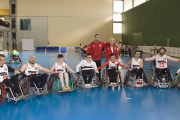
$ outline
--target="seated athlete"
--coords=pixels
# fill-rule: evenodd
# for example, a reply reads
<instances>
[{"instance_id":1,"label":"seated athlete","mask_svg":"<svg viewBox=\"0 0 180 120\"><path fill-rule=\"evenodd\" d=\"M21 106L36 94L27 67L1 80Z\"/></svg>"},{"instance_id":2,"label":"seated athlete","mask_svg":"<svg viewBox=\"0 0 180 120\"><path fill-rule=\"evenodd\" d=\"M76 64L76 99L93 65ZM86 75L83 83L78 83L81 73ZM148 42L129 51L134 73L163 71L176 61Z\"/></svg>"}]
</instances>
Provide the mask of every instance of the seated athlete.
<instances>
[{"instance_id":1,"label":"seated athlete","mask_svg":"<svg viewBox=\"0 0 180 120\"><path fill-rule=\"evenodd\" d=\"M142 80L143 68L143 61L140 57L139 59L140 55L140 51L135 51L134 57L129 60L124 66L122 69L126 67L130 64L131 64L131 68L130 66L131 69L128 69L131 71L132 69L132 74L135 74L136 75L136 79L137 81L139 76L141 81Z\"/></svg>"},{"instance_id":2,"label":"seated athlete","mask_svg":"<svg viewBox=\"0 0 180 120\"><path fill-rule=\"evenodd\" d=\"M97 69L96 63L93 61L92 62L92 57L90 53L89 53L86 58L87 59L83 59L76 67L76 71L78 75L80 75L79 68L81 68L82 72L82 76L84 80L85 84L85 86L90 86L90 84L94 75L94 70ZM89 75L89 79L87 81L87 75Z\"/></svg>"},{"instance_id":3,"label":"seated athlete","mask_svg":"<svg viewBox=\"0 0 180 120\"><path fill-rule=\"evenodd\" d=\"M96 69L95 72L98 72L96 71L108 65L108 73L110 80L110 84L118 84L116 80L117 73L116 70L118 69L118 65L122 67L124 66L120 63L120 62L116 60L116 58L114 54L111 54L110 57L110 61L108 61L103 65ZM128 67L127 69L129 69ZM109 84L108 82L107 84Z\"/></svg>"},{"instance_id":4,"label":"seated athlete","mask_svg":"<svg viewBox=\"0 0 180 120\"><path fill-rule=\"evenodd\" d=\"M158 75L159 80L160 78L160 74L163 73L167 73L169 77L170 75L170 70L168 68L168 63L167 65L168 60L176 62L180 62L180 60L176 58L173 58L169 56L165 55L166 49L163 47L162 47L157 51L160 52L156 55L150 58L146 58L142 60L145 61L151 61L155 60L155 70Z\"/></svg>"},{"instance_id":5,"label":"seated athlete","mask_svg":"<svg viewBox=\"0 0 180 120\"><path fill-rule=\"evenodd\" d=\"M119 51L120 49L119 54L124 54L124 48L122 44L120 48Z\"/></svg>"},{"instance_id":6,"label":"seated athlete","mask_svg":"<svg viewBox=\"0 0 180 120\"><path fill-rule=\"evenodd\" d=\"M67 90L71 90L71 88L69 86L69 76L66 70L67 68L70 72L75 73L63 60L64 60L64 58L63 54L60 54L57 56L58 62L54 62L56 63L52 66L51 70L57 72L58 74L59 79L62 85L62 89L63 91ZM64 82L63 75L65 78L66 87L65 88Z\"/></svg>"},{"instance_id":7,"label":"seated athlete","mask_svg":"<svg viewBox=\"0 0 180 120\"><path fill-rule=\"evenodd\" d=\"M19 57L19 61L22 63L21 59L19 55L19 52L15 50L14 49L10 56L10 60L9 63L12 63L13 57Z\"/></svg>"},{"instance_id":8,"label":"seated athlete","mask_svg":"<svg viewBox=\"0 0 180 120\"><path fill-rule=\"evenodd\" d=\"M36 62L35 55L34 57L33 55L29 57L29 63L26 63L21 66L20 70L21 72L25 72L25 73L30 79L30 81L33 81L36 85L39 91L39 92L43 92L43 88L47 81L48 75L48 74L45 74L48 73L49 73L49 74L55 72L50 70L46 68L45 68L38 64ZM45 72L46 72L47 73L41 74L43 75L39 75L39 70L41 70Z\"/></svg>"},{"instance_id":9,"label":"seated athlete","mask_svg":"<svg viewBox=\"0 0 180 120\"><path fill-rule=\"evenodd\" d=\"M0 82L4 83L7 87L10 87L15 98L16 97L21 96L21 92L19 86L18 80L18 76L15 75L10 78L9 77L9 72L15 73L16 74L20 74L24 77L26 77L26 75L25 75L19 71L16 70L5 64L4 65L5 61L5 56L4 54L0 54Z\"/></svg>"}]
</instances>

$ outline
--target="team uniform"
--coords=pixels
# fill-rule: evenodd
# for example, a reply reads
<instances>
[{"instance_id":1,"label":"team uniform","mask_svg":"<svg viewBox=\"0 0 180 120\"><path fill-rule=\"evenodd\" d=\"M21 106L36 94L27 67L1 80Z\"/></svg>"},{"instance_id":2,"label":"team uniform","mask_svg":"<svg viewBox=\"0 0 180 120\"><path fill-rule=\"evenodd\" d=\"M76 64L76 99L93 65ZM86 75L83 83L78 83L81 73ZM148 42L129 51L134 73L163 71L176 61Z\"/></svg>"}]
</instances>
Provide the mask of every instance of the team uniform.
<instances>
[{"instance_id":1,"label":"team uniform","mask_svg":"<svg viewBox=\"0 0 180 120\"><path fill-rule=\"evenodd\" d=\"M141 59L139 58L137 62L133 57L132 59L131 65L132 73L133 74L137 75L136 76L136 78L137 80L139 75L141 80L142 78L143 69L138 67L140 67L140 65Z\"/></svg>"},{"instance_id":2,"label":"team uniform","mask_svg":"<svg viewBox=\"0 0 180 120\"><path fill-rule=\"evenodd\" d=\"M112 46L111 47L109 42L108 44L106 44L104 48L104 52L106 60L110 59L110 55L113 54L114 54L117 60L119 57L119 52L118 48L115 44Z\"/></svg>"},{"instance_id":3,"label":"team uniform","mask_svg":"<svg viewBox=\"0 0 180 120\"><path fill-rule=\"evenodd\" d=\"M76 72L79 72L79 68L81 68L82 72L82 76L84 80L85 84L90 84L94 75L94 70L97 69L96 63L94 61L88 62L86 61L88 60L83 60L77 65L76 70ZM89 79L87 81L87 75L89 75Z\"/></svg>"},{"instance_id":4,"label":"team uniform","mask_svg":"<svg viewBox=\"0 0 180 120\"><path fill-rule=\"evenodd\" d=\"M116 83L117 82L116 79L117 74L116 71L118 67L118 65L122 67L124 66L118 61L113 61L115 62L109 61L106 62L106 63L98 68L96 69L99 70L104 67L108 65L108 73L110 80L111 83ZM128 69L130 68L125 68Z\"/></svg>"},{"instance_id":5,"label":"team uniform","mask_svg":"<svg viewBox=\"0 0 180 120\"><path fill-rule=\"evenodd\" d=\"M30 80L32 81L36 84L37 88L43 88L45 84L47 82L47 78L49 76L45 73L41 75L37 75L39 74L39 67L37 63L34 63L34 66L32 66L28 63L27 62L27 67L25 71L25 73L28 77L29 75Z\"/></svg>"},{"instance_id":6,"label":"team uniform","mask_svg":"<svg viewBox=\"0 0 180 120\"><path fill-rule=\"evenodd\" d=\"M6 86L11 88L12 91L14 96L16 96L16 93L20 93L20 90L18 81L18 77L15 75L10 78L9 79L9 74L7 73L11 72L14 73L15 69L12 68L5 64L2 66L0 66L0 82L3 82ZM11 85L14 84L14 86Z\"/></svg>"},{"instance_id":7,"label":"team uniform","mask_svg":"<svg viewBox=\"0 0 180 120\"><path fill-rule=\"evenodd\" d=\"M57 61L55 64L55 70L54 68L55 72L59 72L57 73L61 72L65 73L66 71L66 65L64 61L62 65L57 64L59 63Z\"/></svg>"}]
</instances>

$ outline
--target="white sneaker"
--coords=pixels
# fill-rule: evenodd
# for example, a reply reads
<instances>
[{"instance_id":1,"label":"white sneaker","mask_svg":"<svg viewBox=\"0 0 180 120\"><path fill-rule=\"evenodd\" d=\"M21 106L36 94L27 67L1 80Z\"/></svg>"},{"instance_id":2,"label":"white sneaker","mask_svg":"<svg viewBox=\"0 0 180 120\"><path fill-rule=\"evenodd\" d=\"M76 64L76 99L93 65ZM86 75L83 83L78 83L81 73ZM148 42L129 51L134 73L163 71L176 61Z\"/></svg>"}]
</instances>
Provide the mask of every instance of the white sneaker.
<instances>
[{"instance_id":1,"label":"white sneaker","mask_svg":"<svg viewBox=\"0 0 180 120\"><path fill-rule=\"evenodd\" d=\"M88 84L88 88L89 87L92 85Z\"/></svg>"},{"instance_id":2,"label":"white sneaker","mask_svg":"<svg viewBox=\"0 0 180 120\"><path fill-rule=\"evenodd\" d=\"M85 84L85 87L89 86L87 85L89 84Z\"/></svg>"},{"instance_id":3,"label":"white sneaker","mask_svg":"<svg viewBox=\"0 0 180 120\"><path fill-rule=\"evenodd\" d=\"M115 81L113 84L116 85Z\"/></svg>"},{"instance_id":4,"label":"white sneaker","mask_svg":"<svg viewBox=\"0 0 180 120\"><path fill-rule=\"evenodd\" d=\"M110 83L110 85L113 85L115 83Z\"/></svg>"}]
</instances>

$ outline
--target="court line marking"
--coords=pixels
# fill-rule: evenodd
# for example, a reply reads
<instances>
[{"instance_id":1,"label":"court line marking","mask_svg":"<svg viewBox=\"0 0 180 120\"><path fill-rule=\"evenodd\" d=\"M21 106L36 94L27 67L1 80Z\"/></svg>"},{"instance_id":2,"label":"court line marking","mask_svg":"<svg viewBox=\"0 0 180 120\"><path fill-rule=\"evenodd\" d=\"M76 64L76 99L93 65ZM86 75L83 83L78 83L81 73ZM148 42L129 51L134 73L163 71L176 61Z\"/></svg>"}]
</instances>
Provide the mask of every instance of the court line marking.
<instances>
[{"instance_id":1,"label":"court line marking","mask_svg":"<svg viewBox=\"0 0 180 120\"><path fill-rule=\"evenodd\" d=\"M20 64L14 67L14 69L20 66L28 61L29 61L29 59ZM38 56L42 53L38 53L40 54L35 55L36 58Z\"/></svg>"},{"instance_id":2,"label":"court line marking","mask_svg":"<svg viewBox=\"0 0 180 120\"><path fill-rule=\"evenodd\" d=\"M126 98L128 100L133 98Z\"/></svg>"}]
</instances>

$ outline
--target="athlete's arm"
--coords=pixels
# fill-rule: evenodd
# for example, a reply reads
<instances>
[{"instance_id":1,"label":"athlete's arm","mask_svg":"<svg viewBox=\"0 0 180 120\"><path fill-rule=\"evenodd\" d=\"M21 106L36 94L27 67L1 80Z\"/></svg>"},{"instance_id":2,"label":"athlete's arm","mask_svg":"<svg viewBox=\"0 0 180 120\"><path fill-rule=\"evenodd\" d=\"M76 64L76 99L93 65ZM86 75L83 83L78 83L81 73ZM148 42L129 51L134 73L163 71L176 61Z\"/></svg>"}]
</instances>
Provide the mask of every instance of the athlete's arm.
<instances>
[{"instance_id":1,"label":"athlete's arm","mask_svg":"<svg viewBox=\"0 0 180 120\"><path fill-rule=\"evenodd\" d=\"M73 71L66 63L65 65L66 67L70 72L75 73L75 71Z\"/></svg>"},{"instance_id":2,"label":"athlete's arm","mask_svg":"<svg viewBox=\"0 0 180 120\"><path fill-rule=\"evenodd\" d=\"M22 65L20 69L21 72L23 72L27 69L28 65L27 63L26 63Z\"/></svg>"},{"instance_id":3,"label":"athlete's arm","mask_svg":"<svg viewBox=\"0 0 180 120\"><path fill-rule=\"evenodd\" d=\"M51 69L51 71L54 71L55 67L55 65L54 63Z\"/></svg>"},{"instance_id":4,"label":"athlete's arm","mask_svg":"<svg viewBox=\"0 0 180 120\"><path fill-rule=\"evenodd\" d=\"M96 69L98 70L108 65L109 63L109 61L107 62L103 65Z\"/></svg>"},{"instance_id":5,"label":"athlete's arm","mask_svg":"<svg viewBox=\"0 0 180 120\"><path fill-rule=\"evenodd\" d=\"M140 68L143 68L143 60L141 58L140 63Z\"/></svg>"},{"instance_id":6,"label":"athlete's arm","mask_svg":"<svg viewBox=\"0 0 180 120\"><path fill-rule=\"evenodd\" d=\"M124 66L122 69L126 68L132 61L132 57Z\"/></svg>"},{"instance_id":7,"label":"athlete's arm","mask_svg":"<svg viewBox=\"0 0 180 120\"><path fill-rule=\"evenodd\" d=\"M143 61L150 61L155 60L156 56L155 56L148 58L144 58Z\"/></svg>"},{"instance_id":8,"label":"athlete's arm","mask_svg":"<svg viewBox=\"0 0 180 120\"><path fill-rule=\"evenodd\" d=\"M39 70L41 70L47 73L53 73L54 71L48 69L43 67L42 66L38 64Z\"/></svg>"},{"instance_id":9,"label":"athlete's arm","mask_svg":"<svg viewBox=\"0 0 180 120\"><path fill-rule=\"evenodd\" d=\"M125 67L119 62L118 60L118 65L122 67ZM130 68L126 67L124 68L128 69Z\"/></svg>"},{"instance_id":10,"label":"athlete's arm","mask_svg":"<svg viewBox=\"0 0 180 120\"><path fill-rule=\"evenodd\" d=\"M169 56L167 56L167 60L168 60L176 62L180 62L180 60L176 58L173 58Z\"/></svg>"}]
</instances>

